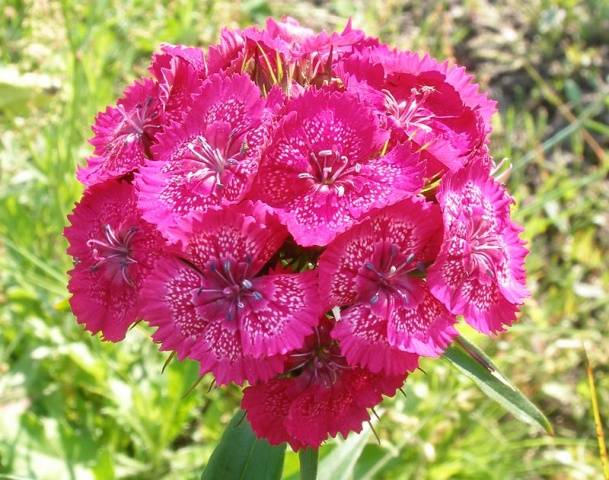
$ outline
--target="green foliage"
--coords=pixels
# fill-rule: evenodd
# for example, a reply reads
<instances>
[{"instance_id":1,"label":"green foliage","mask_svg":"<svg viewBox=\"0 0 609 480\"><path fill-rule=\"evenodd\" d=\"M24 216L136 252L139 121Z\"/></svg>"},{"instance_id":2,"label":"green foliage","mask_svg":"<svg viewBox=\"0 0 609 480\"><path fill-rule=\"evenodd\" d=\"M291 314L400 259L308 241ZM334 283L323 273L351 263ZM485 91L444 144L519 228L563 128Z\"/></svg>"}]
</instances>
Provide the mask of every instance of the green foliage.
<instances>
[{"instance_id":1,"label":"green foliage","mask_svg":"<svg viewBox=\"0 0 609 480\"><path fill-rule=\"evenodd\" d=\"M549 421L542 412L523 395L497 368L486 354L464 338L460 336L456 343L450 346L443 355L457 370L474 381L485 394L496 401L521 421L537 426L543 431L552 434L553 428Z\"/></svg>"},{"instance_id":2,"label":"green foliage","mask_svg":"<svg viewBox=\"0 0 609 480\"><path fill-rule=\"evenodd\" d=\"M280 480L282 473L286 445L272 446L266 440L257 438L245 416L245 412L238 410L226 428L201 477L202 480Z\"/></svg>"},{"instance_id":3,"label":"green foliage","mask_svg":"<svg viewBox=\"0 0 609 480\"><path fill-rule=\"evenodd\" d=\"M299 474L301 480L316 480L317 476L318 466L318 460L319 450L316 448L306 448L299 451L299 456L300 470Z\"/></svg>"},{"instance_id":4,"label":"green foliage","mask_svg":"<svg viewBox=\"0 0 609 480\"><path fill-rule=\"evenodd\" d=\"M505 0L427 1L371 0L314 2L179 0L170 2L101 0L75 1L6 0L0 3L0 475L40 479L198 479L241 396L236 389L206 390L207 380L188 394L198 377L196 364L173 362L161 373L165 358L149 340L149 330L136 326L121 345L105 344L83 332L68 311L65 272L70 268L61 231L81 188L74 179L74 169L92 151L86 143L95 113L114 101L128 82L145 72L150 53L163 41L204 45L216 39L220 27L262 21L266 15L290 14L314 28L341 29L348 15L356 25L398 46L422 50L465 64L500 103L492 149L497 158L509 157L515 167L508 183L517 200L516 215L523 224L532 253L527 260L532 293L518 325L491 342L464 328L463 333L487 351L505 375L548 414L556 432L553 438L518 422L445 361L429 360L406 381L405 394L385 401L379 410L382 419L374 427L382 441L378 445L366 426L364 435L335 440L320 448L319 474L361 479L422 479L601 478L601 471L582 347L584 341L594 364L600 410L606 425L609 406L609 216L608 162L591 149L588 134L605 150L609 142L609 99L606 86L609 69L608 2L601 0ZM298 479L299 455L286 450L284 478Z\"/></svg>"}]
</instances>

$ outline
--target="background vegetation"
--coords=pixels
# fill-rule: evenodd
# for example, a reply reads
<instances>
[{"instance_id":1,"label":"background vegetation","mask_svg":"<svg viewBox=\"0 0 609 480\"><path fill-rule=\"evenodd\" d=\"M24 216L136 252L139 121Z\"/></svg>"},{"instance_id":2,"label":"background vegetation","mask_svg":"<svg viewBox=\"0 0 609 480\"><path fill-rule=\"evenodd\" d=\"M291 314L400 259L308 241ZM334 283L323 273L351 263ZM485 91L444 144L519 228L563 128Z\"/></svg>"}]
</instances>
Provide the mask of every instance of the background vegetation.
<instances>
[{"instance_id":1,"label":"background vegetation","mask_svg":"<svg viewBox=\"0 0 609 480\"><path fill-rule=\"evenodd\" d=\"M85 333L74 321L67 304L65 242L61 234L66 216L82 190L73 177L75 168L91 152L86 143L95 113L114 101L128 82L144 73L151 53L163 41L203 46L216 40L219 28L264 21L265 16L290 14L313 28L339 29L350 15L355 25L397 46L431 53L466 65L500 103L500 114L496 117L492 148L497 159L509 157L515 166L508 184L518 200L516 215L523 224L532 252L528 259L529 281L533 294L516 326L490 343L464 328L463 333L486 348L506 374L550 416L556 430L553 438L516 421L442 360L428 362L407 381L406 396L385 401L377 428L381 441L359 436L348 442L332 441L322 448L322 477L448 479L599 479L601 473L583 351L584 342L593 361L602 414L609 420L609 157L603 150L609 145L609 4L606 0L324 1L98 0L0 0L0 478L71 479L197 479L240 398L237 389L207 391L206 381L186 396L197 375L195 364L174 362L161 374L164 358L149 341L147 328L138 325L121 345L105 344ZM286 479L297 472L297 457L291 453L286 459ZM363 448L363 453L356 465L349 461Z\"/></svg>"}]
</instances>

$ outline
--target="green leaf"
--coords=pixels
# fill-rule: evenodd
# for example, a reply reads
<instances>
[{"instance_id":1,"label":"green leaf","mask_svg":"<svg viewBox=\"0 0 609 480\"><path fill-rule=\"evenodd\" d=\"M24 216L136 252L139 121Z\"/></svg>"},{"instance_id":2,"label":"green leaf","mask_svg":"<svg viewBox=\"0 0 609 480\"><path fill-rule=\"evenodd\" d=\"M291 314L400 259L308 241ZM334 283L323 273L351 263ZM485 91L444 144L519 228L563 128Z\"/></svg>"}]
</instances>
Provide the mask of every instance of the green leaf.
<instances>
[{"instance_id":1,"label":"green leaf","mask_svg":"<svg viewBox=\"0 0 609 480\"><path fill-rule=\"evenodd\" d=\"M319 473L319 480L347 480L353 478L353 473L357 462L367 442L372 431L371 427L366 425L358 435L350 434L344 442L339 444L327 455L323 459L320 464Z\"/></svg>"},{"instance_id":2,"label":"green leaf","mask_svg":"<svg viewBox=\"0 0 609 480\"><path fill-rule=\"evenodd\" d=\"M219 444L214 451L202 475L200 480L279 480L282 474L284 457L286 445L272 446L265 440L257 438L245 416L244 412L239 410L233 417L222 436Z\"/></svg>"},{"instance_id":3,"label":"green leaf","mask_svg":"<svg viewBox=\"0 0 609 480\"><path fill-rule=\"evenodd\" d=\"M457 370L472 379L485 394L496 401L517 418L522 421L539 427L548 433L553 435L553 429L551 424L544 414L519 390L503 376L484 352L461 336L457 342L447 349L444 356Z\"/></svg>"},{"instance_id":4,"label":"green leaf","mask_svg":"<svg viewBox=\"0 0 609 480\"><path fill-rule=\"evenodd\" d=\"M316 480L317 476L318 458L318 449L307 448L299 451L300 469L300 476L301 480Z\"/></svg>"}]
</instances>

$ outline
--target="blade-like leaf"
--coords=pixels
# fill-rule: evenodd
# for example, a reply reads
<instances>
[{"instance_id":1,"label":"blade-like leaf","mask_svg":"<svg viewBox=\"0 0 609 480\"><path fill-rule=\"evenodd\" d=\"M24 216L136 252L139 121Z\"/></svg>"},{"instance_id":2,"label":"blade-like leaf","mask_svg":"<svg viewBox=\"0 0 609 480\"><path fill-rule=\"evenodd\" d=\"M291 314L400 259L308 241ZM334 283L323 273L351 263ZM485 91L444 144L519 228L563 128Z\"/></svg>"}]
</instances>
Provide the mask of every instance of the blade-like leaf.
<instances>
[{"instance_id":1,"label":"blade-like leaf","mask_svg":"<svg viewBox=\"0 0 609 480\"><path fill-rule=\"evenodd\" d=\"M284 457L286 445L272 446L266 440L257 438L243 412L239 410L231 420L222 436L219 444L214 451L202 475L201 480L279 480L282 474Z\"/></svg>"},{"instance_id":2,"label":"blade-like leaf","mask_svg":"<svg viewBox=\"0 0 609 480\"><path fill-rule=\"evenodd\" d=\"M299 451L300 471L300 480L316 480L317 476L318 458L318 449L307 448Z\"/></svg>"},{"instance_id":3,"label":"blade-like leaf","mask_svg":"<svg viewBox=\"0 0 609 480\"><path fill-rule=\"evenodd\" d=\"M485 394L497 402L521 421L537 426L549 433L553 434L552 426L546 416L511 383L503 376L485 353L463 337L459 337L458 342L449 347L443 356L459 371L472 379Z\"/></svg>"},{"instance_id":4,"label":"blade-like leaf","mask_svg":"<svg viewBox=\"0 0 609 480\"><path fill-rule=\"evenodd\" d=\"M318 480L347 480L352 478L355 466L372 432L371 426L365 425L360 433L356 435L352 434L343 442L339 444L327 455L323 459L320 464Z\"/></svg>"}]
</instances>

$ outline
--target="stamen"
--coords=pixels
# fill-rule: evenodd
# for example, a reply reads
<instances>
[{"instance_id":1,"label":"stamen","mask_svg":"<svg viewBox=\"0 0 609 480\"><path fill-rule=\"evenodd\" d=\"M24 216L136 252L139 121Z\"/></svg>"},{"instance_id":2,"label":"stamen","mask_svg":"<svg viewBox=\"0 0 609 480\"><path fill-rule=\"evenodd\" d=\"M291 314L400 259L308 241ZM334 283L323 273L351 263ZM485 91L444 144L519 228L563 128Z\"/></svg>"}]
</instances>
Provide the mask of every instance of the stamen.
<instances>
[{"instance_id":1,"label":"stamen","mask_svg":"<svg viewBox=\"0 0 609 480\"><path fill-rule=\"evenodd\" d=\"M105 224L103 228L103 234L106 240L99 240L94 238L90 239L86 242L87 246L92 250L92 256L97 262L90 267L90 271L96 271L101 267L108 264L114 264L116 267L110 270L112 275L118 270L121 280L126 284L132 287L134 286L134 281L130 276L128 270L129 266L137 263L136 259L130 256L131 244L138 230L135 226L128 227L125 233L117 233L109 224Z\"/></svg>"},{"instance_id":2,"label":"stamen","mask_svg":"<svg viewBox=\"0 0 609 480\"><path fill-rule=\"evenodd\" d=\"M370 298L369 302L371 305L375 305L379 300L380 296L378 291Z\"/></svg>"},{"instance_id":3,"label":"stamen","mask_svg":"<svg viewBox=\"0 0 609 480\"><path fill-rule=\"evenodd\" d=\"M133 128L137 134L142 135L144 132L141 125L135 122L130 114L125 110L124 106L119 104L117 107L118 110L127 124ZM136 106L136 113L139 108L139 106ZM138 120L142 120L139 117Z\"/></svg>"}]
</instances>

